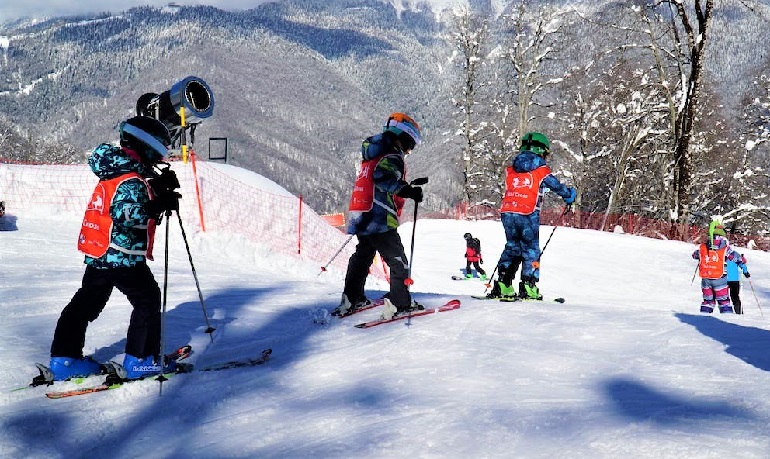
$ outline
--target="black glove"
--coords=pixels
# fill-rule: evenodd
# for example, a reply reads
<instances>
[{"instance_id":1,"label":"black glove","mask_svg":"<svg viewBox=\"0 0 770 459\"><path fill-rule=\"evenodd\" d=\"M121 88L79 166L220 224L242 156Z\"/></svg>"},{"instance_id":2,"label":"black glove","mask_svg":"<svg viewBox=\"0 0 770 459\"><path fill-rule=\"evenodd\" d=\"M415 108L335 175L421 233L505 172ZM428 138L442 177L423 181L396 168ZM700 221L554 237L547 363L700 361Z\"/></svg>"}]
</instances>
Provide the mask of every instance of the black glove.
<instances>
[{"instance_id":1,"label":"black glove","mask_svg":"<svg viewBox=\"0 0 770 459\"><path fill-rule=\"evenodd\" d=\"M155 198L145 204L145 208L150 215L157 217L164 213L168 213L179 210L179 200L182 196L178 193L170 190L166 190L155 195Z\"/></svg>"},{"instance_id":2,"label":"black glove","mask_svg":"<svg viewBox=\"0 0 770 459\"><path fill-rule=\"evenodd\" d=\"M743 273L746 278L750 278L750 273L748 271L744 271Z\"/></svg>"},{"instance_id":3,"label":"black glove","mask_svg":"<svg viewBox=\"0 0 770 459\"><path fill-rule=\"evenodd\" d=\"M413 199L417 203L422 202L423 198L423 191L421 187L417 186L412 186L406 183L396 194L401 197L409 199Z\"/></svg>"},{"instance_id":4,"label":"black glove","mask_svg":"<svg viewBox=\"0 0 770 459\"><path fill-rule=\"evenodd\" d=\"M156 195L160 195L167 191L169 191L180 188L180 183L174 171L167 167L161 171L160 175L150 179L148 181L153 190Z\"/></svg>"}]
</instances>

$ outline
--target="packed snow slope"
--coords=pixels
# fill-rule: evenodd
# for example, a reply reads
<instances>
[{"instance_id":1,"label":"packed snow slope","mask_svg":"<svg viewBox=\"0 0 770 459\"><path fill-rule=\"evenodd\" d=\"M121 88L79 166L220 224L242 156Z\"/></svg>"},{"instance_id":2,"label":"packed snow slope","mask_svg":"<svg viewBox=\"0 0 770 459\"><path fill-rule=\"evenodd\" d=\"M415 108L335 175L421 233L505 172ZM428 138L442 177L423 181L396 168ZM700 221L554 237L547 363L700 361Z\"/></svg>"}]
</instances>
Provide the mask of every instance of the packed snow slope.
<instances>
[{"instance_id":1,"label":"packed snow slope","mask_svg":"<svg viewBox=\"0 0 770 459\"><path fill-rule=\"evenodd\" d=\"M47 362L51 338L60 311L79 287L84 265L75 248L81 214L45 211L14 214L12 203L0 224L0 304L4 317L0 324L0 388L0 456L10 458L138 457L143 458L657 458L770 458L770 306L770 255L740 248L747 257L752 278L743 280L744 315L699 314L700 291L691 254L694 244L646 239L630 235L557 227L543 256L541 289L547 298L566 297L567 303L505 303L472 299L486 290L481 280L451 281L464 265L464 232L481 239L486 268L491 272L505 242L501 223L490 221L419 220L400 229L407 251L415 229L413 291L417 300L431 307L454 297L462 300L461 309L363 330L352 325L380 314L374 310L341 320L323 316L338 304L344 274L269 253L260 245L225 234L205 233L187 234L210 324L216 328L211 343L187 253L176 220L171 218L165 343L168 350L188 341L196 350L189 360L199 367L258 354L264 348L274 349L266 366L174 376L165 382L143 381L105 392L58 400L46 399L44 392L78 386L72 382L15 391L36 376L35 362ZM121 358L131 305L116 291L101 316L89 328L85 352L102 361ZM165 238L160 230L152 270L163 284ZM373 283L368 290L373 298L383 293L386 286ZM555 228L541 227L541 246Z\"/></svg>"}]
</instances>

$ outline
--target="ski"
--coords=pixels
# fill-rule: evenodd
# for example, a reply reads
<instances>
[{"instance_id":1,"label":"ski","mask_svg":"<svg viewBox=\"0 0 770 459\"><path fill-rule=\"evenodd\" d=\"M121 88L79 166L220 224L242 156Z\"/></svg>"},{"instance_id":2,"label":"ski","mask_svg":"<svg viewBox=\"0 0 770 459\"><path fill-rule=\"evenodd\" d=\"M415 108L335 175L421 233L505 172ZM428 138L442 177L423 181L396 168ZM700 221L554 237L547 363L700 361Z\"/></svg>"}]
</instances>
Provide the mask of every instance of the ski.
<instances>
[{"instance_id":1,"label":"ski","mask_svg":"<svg viewBox=\"0 0 770 459\"><path fill-rule=\"evenodd\" d=\"M219 371L228 369L262 365L266 362L272 353L272 349L264 349L258 358L240 360L236 360L214 365L200 369L199 371Z\"/></svg>"},{"instance_id":2,"label":"ski","mask_svg":"<svg viewBox=\"0 0 770 459\"><path fill-rule=\"evenodd\" d=\"M117 368L121 365L112 361L111 363L116 372L108 374L107 379L103 383L96 385L64 391L47 392L46 397L50 399L58 399L82 395L116 389L127 383L147 380L151 380L160 375L153 375L152 379L150 378L131 380L122 379L117 372ZM187 373L192 371L192 366L180 363L176 366L176 371L171 373L164 373L163 376L168 377L175 374Z\"/></svg>"},{"instance_id":3,"label":"ski","mask_svg":"<svg viewBox=\"0 0 770 459\"><path fill-rule=\"evenodd\" d=\"M546 302L565 303L565 298L559 297L550 299L539 299L527 298L515 297L510 299L500 299L501 302L517 302L521 301L526 302Z\"/></svg>"},{"instance_id":4,"label":"ski","mask_svg":"<svg viewBox=\"0 0 770 459\"><path fill-rule=\"evenodd\" d=\"M452 275L450 279L458 281L469 280L478 280L485 281L487 280L481 277L474 277L468 278L464 276L454 275Z\"/></svg>"},{"instance_id":5,"label":"ski","mask_svg":"<svg viewBox=\"0 0 770 459\"><path fill-rule=\"evenodd\" d=\"M414 311L407 314L397 315L390 319L377 319L355 325L356 328L369 328L380 325L427 315L454 310L459 308L461 304L460 300L454 299L438 307Z\"/></svg>"},{"instance_id":6,"label":"ski","mask_svg":"<svg viewBox=\"0 0 770 459\"><path fill-rule=\"evenodd\" d=\"M369 304L355 308L351 309L345 315L340 315L336 309L330 314L336 316L341 319L352 315L384 305L384 297L375 300L371 300Z\"/></svg>"},{"instance_id":7,"label":"ski","mask_svg":"<svg viewBox=\"0 0 770 459\"><path fill-rule=\"evenodd\" d=\"M125 371L120 364L114 362L110 362L111 369L106 380L102 384L65 391L46 393L46 397L53 399L57 399L105 391L119 388L126 384L141 381L156 380L158 375L154 375L150 378L132 380L128 380L121 378L120 373ZM182 363L178 363L175 372L162 374L167 377L179 374L191 373L195 371L217 371L236 368L261 365L265 363L272 352L272 349L264 349L258 357L231 361L200 369L195 369L192 364Z\"/></svg>"},{"instance_id":8,"label":"ski","mask_svg":"<svg viewBox=\"0 0 770 459\"><path fill-rule=\"evenodd\" d=\"M521 301L528 302L549 302L564 303L566 302L565 298L561 297L554 298L549 300L543 299L522 298L517 296L509 298L492 298L485 296L472 295L471 297L475 299L482 300L498 300L502 302L517 302Z\"/></svg>"}]
</instances>

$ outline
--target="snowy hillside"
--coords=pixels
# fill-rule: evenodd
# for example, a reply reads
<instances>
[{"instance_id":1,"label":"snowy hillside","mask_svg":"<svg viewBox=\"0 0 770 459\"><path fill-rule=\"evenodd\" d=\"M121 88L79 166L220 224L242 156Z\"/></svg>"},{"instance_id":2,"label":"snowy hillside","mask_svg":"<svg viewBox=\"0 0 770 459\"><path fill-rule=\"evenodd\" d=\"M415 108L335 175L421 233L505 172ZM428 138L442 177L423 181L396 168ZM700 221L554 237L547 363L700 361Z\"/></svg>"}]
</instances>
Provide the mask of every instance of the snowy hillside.
<instances>
[{"instance_id":1,"label":"snowy hillside","mask_svg":"<svg viewBox=\"0 0 770 459\"><path fill-rule=\"evenodd\" d=\"M567 303L504 303L471 299L485 290L482 282L449 280L464 264L464 232L481 238L486 268L491 272L505 240L500 222L417 220L413 288L417 300L431 306L451 297L463 300L460 310L362 330L352 324L379 314L377 310L320 325L312 320L338 303L343 274L335 270L319 275L320 266L274 255L241 237L197 232L188 235L209 318L216 331L211 344L183 241L171 222L166 348L190 341L195 350L189 361L200 367L273 349L272 359L262 367L174 376L162 385L150 380L105 392L59 400L46 399L45 391L75 386L71 383L13 391L35 377L34 361L46 362L56 318L79 286L84 267L75 246L81 215L76 212L14 212L12 204L0 224L0 303L5 317L0 324L2 363L0 367L0 457L15 458L139 457L144 458L555 458L766 458L770 453L770 325L760 309L770 299L770 255L744 250L753 277L743 281L744 315L700 315L698 279L691 283L695 263L690 257L694 245L558 227L542 259L542 290L547 297L566 296ZM90 326L85 350L100 360L121 359L130 307L117 291L100 318ZM160 283L163 278L163 237L158 237L153 271ZM401 226L408 252L413 225ZM381 294L385 286L373 283L370 296ZM541 228L541 246L554 228Z\"/></svg>"}]
</instances>

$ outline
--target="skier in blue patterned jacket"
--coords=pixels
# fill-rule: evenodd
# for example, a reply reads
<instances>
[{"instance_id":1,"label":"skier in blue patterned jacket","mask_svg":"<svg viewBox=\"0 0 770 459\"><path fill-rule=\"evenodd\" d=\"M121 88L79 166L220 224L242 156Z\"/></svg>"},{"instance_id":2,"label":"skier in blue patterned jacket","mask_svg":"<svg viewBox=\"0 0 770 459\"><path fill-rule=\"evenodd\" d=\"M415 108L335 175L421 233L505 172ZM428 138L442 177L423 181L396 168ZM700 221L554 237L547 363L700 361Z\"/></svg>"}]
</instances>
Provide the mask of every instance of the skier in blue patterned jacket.
<instances>
[{"instance_id":1,"label":"skier in blue patterned jacket","mask_svg":"<svg viewBox=\"0 0 770 459\"><path fill-rule=\"evenodd\" d=\"M406 180L405 156L420 143L420 126L410 117L402 113L393 113L389 117L382 133L367 138L362 145L362 162L352 193L349 207L350 215L348 234L356 235L358 242L354 254L350 257L341 302L334 315L345 315L356 308L369 303L365 295L364 289L369 270L378 251L390 270L390 291L383 310L383 318L390 318L394 315L421 307L412 301L407 284L409 265L400 236L397 231L400 214L406 199L412 199L418 204L423 198L422 188L409 184Z\"/></svg>"},{"instance_id":2,"label":"skier in blue patterned jacket","mask_svg":"<svg viewBox=\"0 0 770 459\"><path fill-rule=\"evenodd\" d=\"M550 142L545 135L531 131L523 136L518 155L513 158L512 163L506 170L506 189L501 206L501 219L505 232L507 241L497 265L498 279L489 295L490 298L510 299L516 296L511 283L521 263L521 272L518 297L530 299L543 299L536 284L539 280L539 263L541 252L539 244L540 210L544 189L548 188L561 196L566 205L571 205L576 199L576 189L564 185L553 175L545 161L550 152Z\"/></svg>"},{"instance_id":3,"label":"skier in blue patterned jacket","mask_svg":"<svg viewBox=\"0 0 770 459\"><path fill-rule=\"evenodd\" d=\"M161 122L149 117L136 116L120 124L121 147L105 144L99 145L90 156L88 162L93 172L99 179L87 207L78 240L78 249L85 254L86 267L81 287L63 310L57 323L51 347L50 369L56 381L100 373L101 365L91 358L82 356L87 326L100 315L115 287L125 294L133 308L127 333L124 364L130 379L161 372L161 365L157 363L160 352L160 290L145 260L151 259L155 225L162 213L178 209L179 194L172 190L180 185L170 168L158 175L153 169L166 155L171 141L168 130Z\"/></svg>"}]
</instances>

